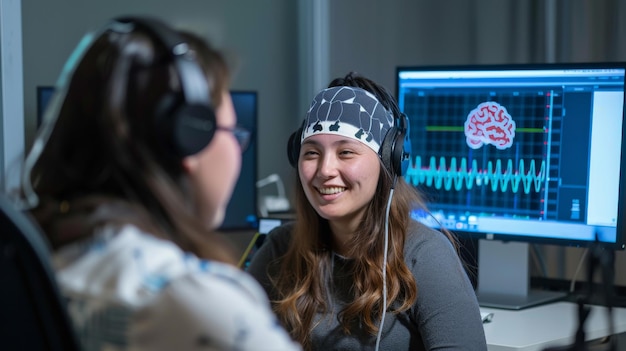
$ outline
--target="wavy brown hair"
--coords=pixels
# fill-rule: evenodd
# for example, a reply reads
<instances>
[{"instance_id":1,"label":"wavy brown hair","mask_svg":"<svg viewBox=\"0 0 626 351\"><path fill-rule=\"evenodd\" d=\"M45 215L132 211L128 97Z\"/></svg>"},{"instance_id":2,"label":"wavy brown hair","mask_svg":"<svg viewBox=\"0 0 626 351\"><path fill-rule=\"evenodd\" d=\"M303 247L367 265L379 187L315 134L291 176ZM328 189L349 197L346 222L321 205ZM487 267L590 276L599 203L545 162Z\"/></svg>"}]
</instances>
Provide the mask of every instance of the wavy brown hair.
<instances>
[{"instance_id":1,"label":"wavy brown hair","mask_svg":"<svg viewBox=\"0 0 626 351\"><path fill-rule=\"evenodd\" d=\"M42 129L51 128L51 134L29 177L40 202L32 212L56 248L91 234L101 225L132 223L155 235L172 241L184 250L202 257L231 263L235 262L230 246L218 234L211 234L197 218L187 178L183 171L181 159L170 154L155 129L159 109L166 96L183 99L179 77L168 48L150 33L140 27L126 32L107 29L98 34L88 46L63 86L57 87L57 94L63 94L59 106L42 125ZM214 107L220 106L223 92L228 90L230 76L228 66L222 54L200 38L190 33L179 32L190 47L210 84L211 100ZM68 219L77 224L70 227L78 230L60 230L58 223Z\"/></svg>"},{"instance_id":2,"label":"wavy brown hair","mask_svg":"<svg viewBox=\"0 0 626 351\"><path fill-rule=\"evenodd\" d=\"M404 261L404 247L408 228L412 220L409 213L416 209L427 209L420 193L400 176L397 180L381 162L379 178L375 195L365 211L366 215L359 230L346 245L351 250L345 254L354 261L352 301L339 314L339 321L345 333L349 334L351 322L357 320L362 322L368 332L375 335L378 330L378 323L384 309L388 309L393 305L391 312L398 313L409 309L415 302L418 296L416 280ZM306 349L310 348L309 332L314 328L314 314L328 311L329 290L332 285L332 263L331 233L328 221L319 216L307 199L298 174L296 181L295 199L296 218L289 249L281 259L277 274L271 277L276 289L277 299L274 303L274 308L279 318L295 340L299 341ZM345 85L363 88L373 93L384 106L398 116L399 112L393 98L383 87L364 77L350 73L345 77L334 80L329 86ZM383 288L383 270L386 209L392 186L394 190L388 220L389 242L386 272L387 306L382 306ZM453 243L454 239L450 233L446 232Z\"/></svg>"}]
</instances>

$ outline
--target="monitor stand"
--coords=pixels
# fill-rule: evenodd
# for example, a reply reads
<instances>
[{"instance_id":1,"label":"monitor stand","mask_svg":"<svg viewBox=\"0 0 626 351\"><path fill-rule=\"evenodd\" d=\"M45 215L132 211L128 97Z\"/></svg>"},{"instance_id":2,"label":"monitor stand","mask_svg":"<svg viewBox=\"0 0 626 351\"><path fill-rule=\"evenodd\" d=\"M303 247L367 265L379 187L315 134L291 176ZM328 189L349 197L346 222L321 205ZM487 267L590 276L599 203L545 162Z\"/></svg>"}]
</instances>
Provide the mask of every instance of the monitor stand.
<instances>
[{"instance_id":1,"label":"monitor stand","mask_svg":"<svg viewBox=\"0 0 626 351\"><path fill-rule=\"evenodd\" d=\"M513 310L518 310L555 301L566 297L568 293L542 290L530 290L529 256L529 244L520 242L505 242L493 240L480 239L478 251L478 280L477 295L480 306Z\"/></svg>"}]
</instances>

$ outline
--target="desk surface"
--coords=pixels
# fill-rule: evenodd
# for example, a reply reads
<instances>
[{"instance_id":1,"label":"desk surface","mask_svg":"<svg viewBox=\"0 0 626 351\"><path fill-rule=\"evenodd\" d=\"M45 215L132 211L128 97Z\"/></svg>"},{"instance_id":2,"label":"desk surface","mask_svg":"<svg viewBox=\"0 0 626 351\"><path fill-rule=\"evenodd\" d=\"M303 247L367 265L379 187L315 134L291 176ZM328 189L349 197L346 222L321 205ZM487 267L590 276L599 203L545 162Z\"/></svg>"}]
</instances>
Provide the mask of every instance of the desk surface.
<instances>
[{"instance_id":1,"label":"desk surface","mask_svg":"<svg viewBox=\"0 0 626 351\"><path fill-rule=\"evenodd\" d=\"M578 314L578 304L570 302L557 302L549 304L520 310L507 310L481 307L481 311L494 313L492 321L484 324L485 332L489 351L541 351L546 347L572 344L579 323ZM593 305L591 311L585 322L584 328L586 339L591 340L600 338L610 335L607 313L607 308ZM615 334L626 332L626 308L612 308Z\"/></svg>"}]
</instances>

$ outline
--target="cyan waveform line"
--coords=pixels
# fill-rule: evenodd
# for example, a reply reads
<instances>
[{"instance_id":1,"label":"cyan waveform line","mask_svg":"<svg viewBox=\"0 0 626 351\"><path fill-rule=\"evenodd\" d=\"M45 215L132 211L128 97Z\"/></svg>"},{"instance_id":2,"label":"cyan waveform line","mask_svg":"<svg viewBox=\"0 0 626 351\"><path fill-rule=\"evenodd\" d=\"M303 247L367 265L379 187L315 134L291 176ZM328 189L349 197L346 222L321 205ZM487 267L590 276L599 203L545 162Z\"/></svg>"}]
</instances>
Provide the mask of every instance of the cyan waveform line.
<instances>
[{"instance_id":1,"label":"cyan waveform line","mask_svg":"<svg viewBox=\"0 0 626 351\"><path fill-rule=\"evenodd\" d=\"M457 167L457 159L453 157L448 168L445 157L441 157L437 166L435 157L431 157L428 167L422 167L421 157L417 155L413 166L407 170L406 181L416 186L423 184L429 187L433 186L437 189L453 190L460 191L464 186L469 190L475 186L491 186L492 191L497 191L499 187L502 192L506 192L510 184L512 192L517 193L521 183L524 193L528 194L534 188L534 192L539 192L543 182L546 178L545 161L541 162L540 171L536 173L535 161L531 159L528 171L526 171L524 160L520 160L517 171L513 169L513 161L509 159L505 170L503 172L501 160L497 160L494 167L490 160L485 171L478 170L477 161L473 160L468 170L466 157L461 159L460 167Z\"/></svg>"}]
</instances>

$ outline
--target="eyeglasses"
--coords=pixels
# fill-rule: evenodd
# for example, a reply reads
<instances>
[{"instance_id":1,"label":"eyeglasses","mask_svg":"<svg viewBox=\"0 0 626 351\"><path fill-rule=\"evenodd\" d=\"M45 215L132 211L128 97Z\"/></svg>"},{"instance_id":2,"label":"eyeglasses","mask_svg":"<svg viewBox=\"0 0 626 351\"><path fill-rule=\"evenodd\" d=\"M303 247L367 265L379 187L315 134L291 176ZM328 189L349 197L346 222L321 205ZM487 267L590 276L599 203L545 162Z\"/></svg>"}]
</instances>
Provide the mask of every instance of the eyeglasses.
<instances>
[{"instance_id":1,"label":"eyeglasses","mask_svg":"<svg viewBox=\"0 0 626 351\"><path fill-rule=\"evenodd\" d=\"M217 126L215 129L232 133L239 145L242 153L248 148L251 138L252 132L242 127L237 126L232 128L226 127Z\"/></svg>"}]
</instances>

